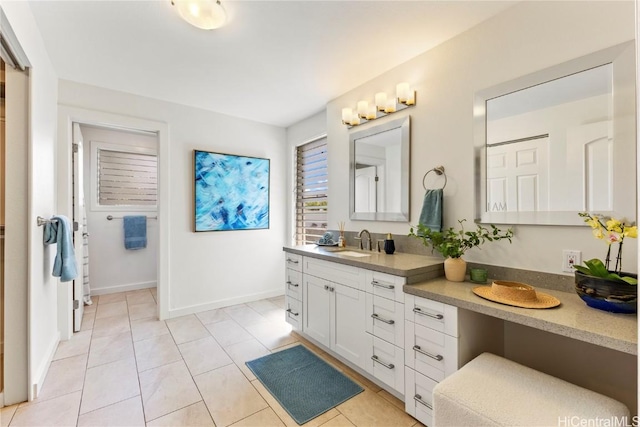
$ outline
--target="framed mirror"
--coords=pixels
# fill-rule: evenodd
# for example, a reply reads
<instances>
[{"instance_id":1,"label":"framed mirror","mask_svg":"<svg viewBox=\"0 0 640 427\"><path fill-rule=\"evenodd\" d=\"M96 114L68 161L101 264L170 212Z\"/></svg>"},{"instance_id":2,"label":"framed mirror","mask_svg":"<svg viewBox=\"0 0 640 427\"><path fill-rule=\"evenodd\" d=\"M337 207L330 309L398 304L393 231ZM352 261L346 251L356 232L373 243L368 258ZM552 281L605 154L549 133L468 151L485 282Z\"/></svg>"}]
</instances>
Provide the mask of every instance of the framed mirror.
<instances>
[{"instance_id":1,"label":"framed mirror","mask_svg":"<svg viewBox=\"0 0 640 427\"><path fill-rule=\"evenodd\" d=\"M350 220L396 221L405 222L409 220L409 165L410 143L410 117L406 117L395 120L350 134L350 169L349 173L350 197Z\"/></svg>"},{"instance_id":2,"label":"framed mirror","mask_svg":"<svg viewBox=\"0 0 640 427\"><path fill-rule=\"evenodd\" d=\"M635 66L634 42L628 42L477 92L474 107L476 221L491 223L555 225L584 225L583 220L576 213L586 211L636 220L636 159Z\"/></svg>"}]
</instances>

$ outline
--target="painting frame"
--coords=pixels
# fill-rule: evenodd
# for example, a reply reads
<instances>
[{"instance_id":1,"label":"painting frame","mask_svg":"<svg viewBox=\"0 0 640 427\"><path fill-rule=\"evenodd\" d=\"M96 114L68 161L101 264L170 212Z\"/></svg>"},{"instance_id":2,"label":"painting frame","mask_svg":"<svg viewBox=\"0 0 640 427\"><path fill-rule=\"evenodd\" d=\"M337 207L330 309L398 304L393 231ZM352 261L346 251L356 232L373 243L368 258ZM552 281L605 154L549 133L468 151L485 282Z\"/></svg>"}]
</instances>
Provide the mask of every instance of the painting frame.
<instances>
[{"instance_id":1,"label":"painting frame","mask_svg":"<svg viewBox=\"0 0 640 427\"><path fill-rule=\"evenodd\" d=\"M193 149L194 213L193 228L195 232L254 230L270 229L270 159L204 150Z\"/></svg>"}]
</instances>

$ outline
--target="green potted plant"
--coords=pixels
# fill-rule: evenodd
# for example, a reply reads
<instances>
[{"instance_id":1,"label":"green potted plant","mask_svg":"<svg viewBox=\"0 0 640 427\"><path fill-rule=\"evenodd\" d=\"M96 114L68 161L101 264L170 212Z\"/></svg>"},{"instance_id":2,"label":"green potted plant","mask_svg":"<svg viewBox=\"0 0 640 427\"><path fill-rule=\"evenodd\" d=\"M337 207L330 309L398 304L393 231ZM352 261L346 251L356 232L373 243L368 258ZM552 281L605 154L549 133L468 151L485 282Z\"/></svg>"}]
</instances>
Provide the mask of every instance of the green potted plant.
<instances>
[{"instance_id":1,"label":"green potted plant","mask_svg":"<svg viewBox=\"0 0 640 427\"><path fill-rule=\"evenodd\" d=\"M637 226L614 218L584 212L579 214L592 229L594 237L608 245L605 261L595 258L584 262L584 266L574 265L575 271L575 288L577 293L588 306L607 311L619 313L637 313L637 275L629 273L622 272L622 251L625 238L637 238ZM617 246L616 262L613 269L610 268L612 246Z\"/></svg>"},{"instance_id":2,"label":"green potted plant","mask_svg":"<svg viewBox=\"0 0 640 427\"><path fill-rule=\"evenodd\" d=\"M444 267L447 280L459 282L464 281L466 270L466 262L462 258L463 254L469 249L475 247L479 247L482 243L506 239L511 243L513 232L511 228L505 231L501 230L491 223L490 230L477 223L475 231L465 231L463 223L467 220L463 219L458 221L461 229L457 230L451 227L441 232L433 231L428 227L422 224L418 224L415 228L411 226L409 236L421 239L425 246L431 246L433 250L439 252L445 259Z\"/></svg>"}]
</instances>

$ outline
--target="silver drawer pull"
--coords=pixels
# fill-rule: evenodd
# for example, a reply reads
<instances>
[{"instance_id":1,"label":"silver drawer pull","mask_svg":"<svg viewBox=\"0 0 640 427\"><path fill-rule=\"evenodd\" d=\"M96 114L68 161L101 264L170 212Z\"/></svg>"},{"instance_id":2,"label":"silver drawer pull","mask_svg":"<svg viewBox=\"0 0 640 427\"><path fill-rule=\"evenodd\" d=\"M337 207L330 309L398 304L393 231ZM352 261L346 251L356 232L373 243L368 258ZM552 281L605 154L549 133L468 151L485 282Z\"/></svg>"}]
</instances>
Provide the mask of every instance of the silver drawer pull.
<instances>
[{"instance_id":1,"label":"silver drawer pull","mask_svg":"<svg viewBox=\"0 0 640 427\"><path fill-rule=\"evenodd\" d=\"M290 281L287 281L286 283L288 286L299 287L299 284L295 284Z\"/></svg>"},{"instance_id":2,"label":"silver drawer pull","mask_svg":"<svg viewBox=\"0 0 640 427\"><path fill-rule=\"evenodd\" d=\"M300 314L298 313L293 312L291 308L290 308L285 311L295 316L297 316Z\"/></svg>"},{"instance_id":3,"label":"silver drawer pull","mask_svg":"<svg viewBox=\"0 0 640 427\"><path fill-rule=\"evenodd\" d=\"M441 314L433 314L428 312L422 311L422 309L415 307L413 310L413 312L419 314L433 318L438 319L442 319L445 317Z\"/></svg>"},{"instance_id":4,"label":"silver drawer pull","mask_svg":"<svg viewBox=\"0 0 640 427\"><path fill-rule=\"evenodd\" d=\"M394 285L388 285L382 284L377 281L374 280L370 283L374 286L383 288L392 290L396 288L395 287Z\"/></svg>"},{"instance_id":5,"label":"silver drawer pull","mask_svg":"<svg viewBox=\"0 0 640 427\"><path fill-rule=\"evenodd\" d=\"M324 285L324 289L329 291L332 292L336 289L335 288L327 285Z\"/></svg>"},{"instance_id":6,"label":"silver drawer pull","mask_svg":"<svg viewBox=\"0 0 640 427\"><path fill-rule=\"evenodd\" d=\"M421 395L417 394L414 396L414 400L419 403L431 410L433 409L432 405L422 399Z\"/></svg>"},{"instance_id":7,"label":"silver drawer pull","mask_svg":"<svg viewBox=\"0 0 640 427\"><path fill-rule=\"evenodd\" d=\"M385 367L389 369L394 369L394 364L390 363L388 364L383 362L379 360L378 356L374 355L370 357L374 362L378 363Z\"/></svg>"},{"instance_id":8,"label":"silver drawer pull","mask_svg":"<svg viewBox=\"0 0 640 427\"><path fill-rule=\"evenodd\" d=\"M374 320L378 320L390 325L392 325L396 322L393 320L388 320L380 317L378 314L374 313L370 315Z\"/></svg>"},{"instance_id":9,"label":"silver drawer pull","mask_svg":"<svg viewBox=\"0 0 640 427\"><path fill-rule=\"evenodd\" d=\"M294 260L294 259L287 258L287 262L295 264L298 264L299 262L298 260Z\"/></svg>"},{"instance_id":10,"label":"silver drawer pull","mask_svg":"<svg viewBox=\"0 0 640 427\"><path fill-rule=\"evenodd\" d=\"M414 350L417 352L433 359L439 361L443 360L443 356L441 355L434 355L423 350L422 350L420 346L414 344L413 349Z\"/></svg>"}]
</instances>

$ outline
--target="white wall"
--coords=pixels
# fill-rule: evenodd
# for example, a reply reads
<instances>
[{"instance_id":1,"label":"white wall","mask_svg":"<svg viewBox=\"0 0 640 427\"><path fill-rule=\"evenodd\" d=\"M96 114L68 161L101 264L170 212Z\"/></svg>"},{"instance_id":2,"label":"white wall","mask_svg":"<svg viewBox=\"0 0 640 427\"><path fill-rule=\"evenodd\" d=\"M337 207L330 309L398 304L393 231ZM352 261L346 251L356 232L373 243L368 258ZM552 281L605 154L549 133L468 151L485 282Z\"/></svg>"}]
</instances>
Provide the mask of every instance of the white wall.
<instances>
[{"instance_id":1,"label":"white wall","mask_svg":"<svg viewBox=\"0 0 640 427\"><path fill-rule=\"evenodd\" d=\"M55 248L51 247L45 248L42 243L43 228L36 225L36 216L51 217L55 212L56 193L55 182L55 143L57 112L57 79L29 6L26 2L1 1L0 3L31 65L30 74L29 103L29 158L28 162L29 208L27 216L28 242L28 300L29 322L28 336L29 348L29 395L32 399L36 392L34 385L41 385L58 342L57 317L57 280L51 276L52 260ZM7 263L10 262L8 252L15 250L18 255L21 249L7 247ZM27 287L27 283L11 283L10 286L22 286ZM7 305L18 304L21 302L8 300ZM22 334L27 334L27 330L18 330ZM6 116L9 122L9 111Z\"/></svg>"},{"instance_id":2,"label":"white wall","mask_svg":"<svg viewBox=\"0 0 640 427\"><path fill-rule=\"evenodd\" d=\"M282 294L284 275L282 266L286 208L285 149L286 142L284 129L202 110L62 80L59 84L59 102L66 105L168 123L169 130L169 156L159 160L167 163L170 171L169 208L169 249L169 313L171 317L260 298ZM193 233L193 149L205 150L267 158L271 159L270 229L264 230Z\"/></svg>"},{"instance_id":3,"label":"white wall","mask_svg":"<svg viewBox=\"0 0 640 427\"><path fill-rule=\"evenodd\" d=\"M87 216L87 230L89 234L89 280L92 295L117 292L156 286L157 274L158 232L158 220L149 219L147 223L147 247L140 250L125 250L123 241L124 236L122 219L106 220L107 215L118 217L125 215L136 215L157 216L157 209L140 212L126 211L116 208L112 209L104 208L97 210L92 207L91 200L96 200L96 188L92 184L92 178L98 172L91 169L91 159L94 143L99 142L158 150L157 136L112 129L103 129L90 126L80 125L84 141L84 186Z\"/></svg>"},{"instance_id":4,"label":"white wall","mask_svg":"<svg viewBox=\"0 0 640 427\"><path fill-rule=\"evenodd\" d=\"M408 234L409 226L418 220L423 196L422 179L426 171L438 165L444 165L448 179L444 203L444 222L446 227L457 225L457 219L465 218L470 221L474 218L473 98L475 92L530 73L634 38L634 2L595 2L528 2L518 4L486 22L360 86L327 104L327 126L329 149L329 175L331 179L329 194L329 224L347 220L347 231L365 229L380 233ZM372 101L376 92L394 93L395 85L403 80L408 82L417 90L417 106L373 122L379 124L408 114L412 116L411 145L410 223L349 221L348 186L339 184L348 182L349 160L349 129L341 123L341 108L355 106L359 99ZM562 249L577 249L583 251L583 259L604 258L606 247L592 237L590 231L581 227L541 226L516 226L514 243L500 242L469 251L464 257L469 261L556 273L561 273ZM625 269L636 270L637 242L631 239L625 246Z\"/></svg>"}]
</instances>

